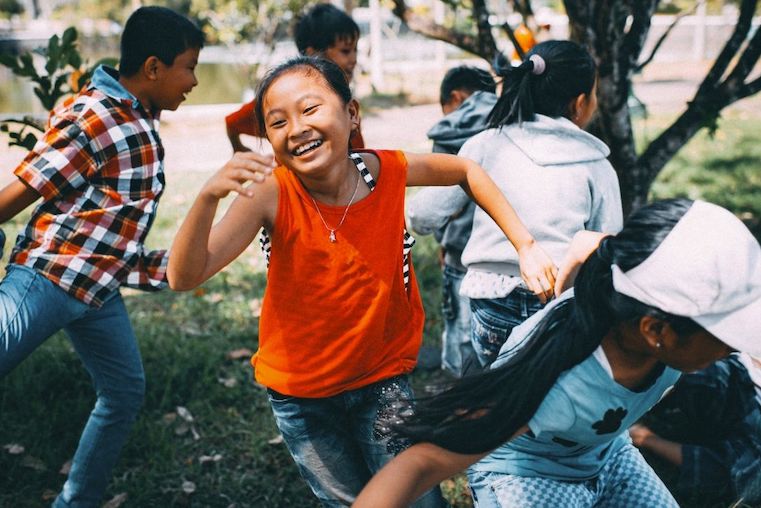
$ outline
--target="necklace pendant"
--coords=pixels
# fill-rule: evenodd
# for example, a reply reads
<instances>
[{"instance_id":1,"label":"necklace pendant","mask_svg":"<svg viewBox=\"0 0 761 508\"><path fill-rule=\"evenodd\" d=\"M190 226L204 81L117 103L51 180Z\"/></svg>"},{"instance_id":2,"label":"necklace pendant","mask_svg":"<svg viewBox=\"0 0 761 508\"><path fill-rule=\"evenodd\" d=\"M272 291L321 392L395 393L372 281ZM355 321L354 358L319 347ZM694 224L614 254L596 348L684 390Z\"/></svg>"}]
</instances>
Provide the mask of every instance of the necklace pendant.
<instances>
[{"instance_id":1,"label":"necklace pendant","mask_svg":"<svg viewBox=\"0 0 761 508\"><path fill-rule=\"evenodd\" d=\"M330 232L329 239L331 243L336 243L337 240L336 239L335 231L334 230L330 230Z\"/></svg>"}]
</instances>

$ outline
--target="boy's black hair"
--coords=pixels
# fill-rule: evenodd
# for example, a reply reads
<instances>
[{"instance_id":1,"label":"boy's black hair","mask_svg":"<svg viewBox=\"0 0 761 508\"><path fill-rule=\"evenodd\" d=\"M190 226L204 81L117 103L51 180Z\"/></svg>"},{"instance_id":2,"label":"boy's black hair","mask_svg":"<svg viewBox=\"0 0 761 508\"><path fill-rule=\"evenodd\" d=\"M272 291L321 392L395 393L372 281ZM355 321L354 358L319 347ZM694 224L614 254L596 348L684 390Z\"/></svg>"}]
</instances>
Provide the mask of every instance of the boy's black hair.
<instances>
[{"instance_id":1,"label":"boy's black hair","mask_svg":"<svg viewBox=\"0 0 761 508\"><path fill-rule=\"evenodd\" d=\"M447 72L442 80L440 88L440 104L443 105L449 101L451 93L456 90L463 90L471 94L477 91L485 91L495 93L496 89L496 84L492 76L488 71L475 67L463 65L451 69Z\"/></svg>"},{"instance_id":2,"label":"boy's black hair","mask_svg":"<svg viewBox=\"0 0 761 508\"><path fill-rule=\"evenodd\" d=\"M149 57L155 56L165 64L171 66L178 55L191 48L196 49L202 48L204 44L204 34L195 24L185 17L167 8L155 6L140 7L131 14L125 25L121 38L121 53L119 71L122 76L132 76L138 72L140 68Z\"/></svg>"},{"instance_id":3,"label":"boy's black hair","mask_svg":"<svg viewBox=\"0 0 761 508\"><path fill-rule=\"evenodd\" d=\"M355 21L347 14L331 4L317 4L304 14L297 22L294 31L294 39L299 53L306 54L306 50L310 47L319 52L324 51L335 44L339 39L359 39L359 28Z\"/></svg>"}]
</instances>

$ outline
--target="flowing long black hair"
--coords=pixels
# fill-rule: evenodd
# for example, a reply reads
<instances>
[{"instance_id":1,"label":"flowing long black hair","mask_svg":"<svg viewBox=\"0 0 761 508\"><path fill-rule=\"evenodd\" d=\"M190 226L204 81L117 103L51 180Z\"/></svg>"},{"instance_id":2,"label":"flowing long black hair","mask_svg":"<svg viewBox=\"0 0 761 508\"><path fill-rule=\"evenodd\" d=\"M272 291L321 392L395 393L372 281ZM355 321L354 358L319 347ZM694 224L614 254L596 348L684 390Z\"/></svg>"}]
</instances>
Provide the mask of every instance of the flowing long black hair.
<instances>
[{"instance_id":1,"label":"flowing long black hair","mask_svg":"<svg viewBox=\"0 0 761 508\"><path fill-rule=\"evenodd\" d=\"M615 325L637 319L645 315L656 316L669 322L677 333L689 333L698 329L698 325L688 318L670 315L616 292L612 283L611 265L615 264L625 271L637 266L650 256L690 207L693 201L682 199L660 201L642 208L632 215L618 235L607 237L583 265L575 282L575 296L551 308L525 341L519 351L502 366L459 380L447 390L435 396L420 400L413 414L406 413L395 430L414 441L430 442L457 453L482 453L492 450L508 440L529 421L560 374L582 362L600 345L603 338Z\"/></svg>"},{"instance_id":2,"label":"flowing long black hair","mask_svg":"<svg viewBox=\"0 0 761 508\"><path fill-rule=\"evenodd\" d=\"M496 65L496 74L504 79L502 92L489 117L489 128L495 128L525 121L534 121L536 113L555 118L568 116L570 103L581 94L589 94L593 89L596 77L596 65L593 58L587 50L575 42L551 40L543 42L533 47L521 65L514 67L507 62ZM535 63L529 58L533 55L538 55L544 60L545 68L541 74L534 74Z\"/></svg>"}]
</instances>

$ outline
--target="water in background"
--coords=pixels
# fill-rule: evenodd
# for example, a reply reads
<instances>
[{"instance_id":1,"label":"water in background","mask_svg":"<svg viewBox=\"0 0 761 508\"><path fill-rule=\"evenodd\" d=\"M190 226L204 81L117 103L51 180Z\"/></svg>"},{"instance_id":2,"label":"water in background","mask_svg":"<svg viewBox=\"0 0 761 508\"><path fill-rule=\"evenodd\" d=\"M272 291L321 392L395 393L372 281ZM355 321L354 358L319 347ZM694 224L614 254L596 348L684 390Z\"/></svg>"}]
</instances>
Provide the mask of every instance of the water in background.
<instances>
[{"instance_id":1,"label":"water in background","mask_svg":"<svg viewBox=\"0 0 761 508\"><path fill-rule=\"evenodd\" d=\"M193 90L184 104L203 104L236 103L242 102L245 96L250 99L249 66L230 63L199 63L196 73L199 81L197 87ZM12 113L45 113L34 95L32 84L15 76L6 68L0 66L0 115Z\"/></svg>"}]
</instances>

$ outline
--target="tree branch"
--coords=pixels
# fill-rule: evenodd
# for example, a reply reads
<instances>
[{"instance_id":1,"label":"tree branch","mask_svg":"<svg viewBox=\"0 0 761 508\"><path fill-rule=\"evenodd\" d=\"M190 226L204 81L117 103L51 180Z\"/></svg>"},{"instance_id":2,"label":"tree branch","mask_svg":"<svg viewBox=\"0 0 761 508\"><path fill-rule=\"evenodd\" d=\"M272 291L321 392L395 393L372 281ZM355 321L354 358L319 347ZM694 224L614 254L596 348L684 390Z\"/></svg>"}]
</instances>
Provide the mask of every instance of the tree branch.
<instances>
[{"instance_id":1,"label":"tree branch","mask_svg":"<svg viewBox=\"0 0 761 508\"><path fill-rule=\"evenodd\" d=\"M733 69L725 80L722 86L730 95L742 98L746 87L745 80L753 70L761 55L761 29L757 29Z\"/></svg>"},{"instance_id":2,"label":"tree branch","mask_svg":"<svg viewBox=\"0 0 761 508\"><path fill-rule=\"evenodd\" d=\"M694 6L689 10L679 14L675 18L656 42L649 55L640 63L638 63L634 71L636 73L641 72L654 58L657 52L673 30L683 18L694 13L699 5L697 1Z\"/></svg>"},{"instance_id":3,"label":"tree branch","mask_svg":"<svg viewBox=\"0 0 761 508\"><path fill-rule=\"evenodd\" d=\"M525 60L526 55L522 47L516 37L513 30L506 21L501 26L508 36L508 37L513 45L516 52L521 60Z\"/></svg>"},{"instance_id":4,"label":"tree branch","mask_svg":"<svg viewBox=\"0 0 761 508\"><path fill-rule=\"evenodd\" d=\"M413 12L406 4L405 0L393 0L394 5L393 12L397 17L407 24L410 29L427 37L449 43L458 47L466 51L481 57L491 62L491 58L487 55L481 53L477 37L447 28Z\"/></svg>"},{"instance_id":5,"label":"tree branch","mask_svg":"<svg viewBox=\"0 0 761 508\"><path fill-rule=\"evenodd\" d=\"M624 36L621 45L621 50L619 58L620 70L626 76L621 79L629 79L632 74L638 69L638 61L651 26L651 21L657 5L657 0L649 0L632 2L631 14L632 18L630 29Z\"/></svg>"},{"instance_id":6,"label":"tree branch","mask_svg":"<svg viewBox=\"0 0 761 508\"><path fill-rule=\"evenodd\" d=\"M757 0L742 0L740 11L735 29L704 79L700 86L696 95L707 94L713 93L718 83L736 54L745 40L751 27L752 20L757 2Z\"/></svg>"}]
</instances>

